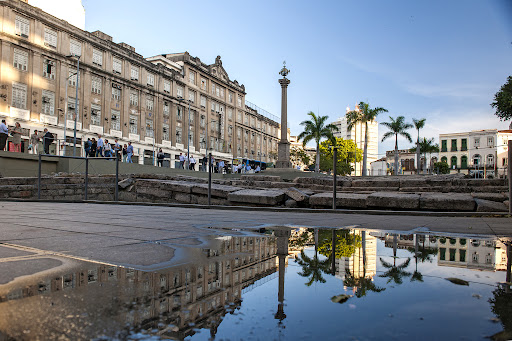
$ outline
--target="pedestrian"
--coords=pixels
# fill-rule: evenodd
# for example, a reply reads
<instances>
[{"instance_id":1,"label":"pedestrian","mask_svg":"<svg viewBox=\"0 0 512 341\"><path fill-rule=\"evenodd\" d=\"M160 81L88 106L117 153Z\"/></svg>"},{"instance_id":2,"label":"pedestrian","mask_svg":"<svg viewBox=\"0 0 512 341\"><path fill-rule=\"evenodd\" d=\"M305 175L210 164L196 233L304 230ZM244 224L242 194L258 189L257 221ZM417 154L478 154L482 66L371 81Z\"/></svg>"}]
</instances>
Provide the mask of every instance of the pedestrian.
<instances>
[{"instance_id":1,"label":"pedestrian","mask_svg":"<svg viewBox=\"0 0 512 341\"><path fill-rule=\"evenodd\" d=\"M97 147L97 142L95 138L92 138L91 142L92 142L91 146L90 155L88 156L93 157L97 156L96 155Z\"/></svg>"},{"instance_id":2,"label":"pedestrian","mask_svg":"<svg viewBox=\"0 0 512 341\"><path fill-rule=\"evenodd\" d=\"M127 156L127 146L125 143L122 150L123 160L121 161L126 162Z\"/></svg>"},{"instance_id":3,"label":"pedestrian","mask_svg":"<svg viewBox=\"0 0 512 341\"><path fill-rule=\"evenodd\" d=\"M120 154L121 148L120 144L119 144L117 139L115 139L113 151L113 154L119 158L120 158Z\"/></svg>"},{"instance_id":4,"label":"pedestrian","mask_svg":"<svg viewBox=\"0 0 512 341\"><path fill-rule=\"evenodd\" d=\"M8 132L8 128L6 124L6 120L4 119L3 118L0 124L0 151L4 151L4 149L5 149L9 131Z\"/></svg>"},{"instance_id":5,"label":"pedestrian","mask_svg":"<svg viewBox=\"0 0 512 341\"><path fill-rule=\"evenodd\" d=\"M163 167L163 163L165 155L160 147L158 154L157 155L157 162L159 167Z\"/></svg>"},{"instance_id":6,"label":"pedestrian","mask_svg":"<svg viewBox=\"0 0 512 341\"><path fill-rule=\"evenodd\" d=\"M91 139L89 137L88 140L84 143L85 157L88 157L90 154L92 143Z\"/></svg>"},{"instance_id":7,"label":"pedestrian","mask_svg":"<svg viewBox=\"0 0 512 341\"><path fill-rule=\"evenodd\" d=\"M180 168L184 169L184 166L185 158L182 154L181 152L179 156Z\"/></svg>"},{"instance_id":8,"label":"pedestrian","mask_svg":"<svg viewBox=\"0 0 512 341\"><path fill-rule=\"evenodd\" d=\"M97 142L96 157L100 156L102 157L104 156L103 152L104 146L104 141L101 136L99 134Z\"/></svg>"},{"instance_id":9,"label":"pedestrian","mask_svg":"<svg viewBox=\"0 0 512 341\"><path fill-rule=\"evenodd\" d=\"M260 165L257 165L256 170L255 168L255 173L259 173L261 170Z\"/></svg>"},{"instance_id":10,"label":"pedestrian","mask_svg":"<svg viewBox=\"0 0 512 341\"><path fill-rule=\"evenodd\" d=\"M104 142L103 148L104 152L104 157L111 157L112 155L112 148L110 144L107 139Z\"/></svg>"},{"instance_id":11,"label":"pedestrian","mask_svg":"<svg viewBox=\"0 0 512 341\"><path fill-rule=\"evenodd\" d=\"M203 171L207 171L208 167L207 169L208 165L208 159L206 155L202 158L202 169Z\"/></svg>"},{"instance_id":12,"label":"pedestrian","mask_svg":"<svg viewBox=\"0 0 512 341\"><path fill-rule=\"evenodd\" d=\"M223 160L220 160L219 164L218 165L218 172L221 174L223 174L224 168L225 165Z\"/></svg>"},{"instance_id":13,"label":"pedestrian","mask_svg":"<svg viewBox=\"0 0 512 341\"><path fill-rule=\"evenodd\" d=\"M238 165L234 164L236 165L233 165L232 172L234 174L236 174L238 170Z\"/></svg>"},{"instance_id":14,"label":"pedestrian","mask_svg":"<svg viewBox=\"0 0 512 341\"><path fill-rule=\"evenodd\" d=\"M50 153L49 149L54 140L54 136L53 134L49 132L47 128L44 129L43 141L44 153L46 154L50 154Z\"/></svg>"},{"instance_id":15,"label":"pedestrian","mask_svg":"<svg viewBox=\"0 0 512 341\"><path fill-rule=\"evenodd\" d=\"M11 134L13 137L13 152L21 152L21 134L22 136L21 126L19 122L17 122L16 121L15 126L12 130L11 128Z\"/></svg>"},{"instance_id":16,"label":"pedestrian","mask_svg":"<svg viewBox=\"0 0 512 341\"><path fill-rule=\"evenodd\" d=\"M190 170L191 170L195 171L195 167L196 161L194 157L192 156L191 155L190 162Z\"/></svg>"},{"instance_id":17,"label":"pedestrian","mask_svg":"<svg viewBox=\"0 0 512 341\"><path fill-rule=\"evenodd\" d=\"M127 148L127 163L133 163L132 161L132 157L134 150L132 144L131 146L131 142L129 142Z\"/></svg>"},{"instance_id":18,"label":"pedestrian","mask_svg":"<svg viewBox=\"0 0 512 341\"><path fill-rule=\"evenodd\" d=\"M36 155L38 154L38 149L39 145L40 137L37 130L34 130L33 134L30 137L30 141L29 148L28 148L30 153Z\"/></svg>"}]
</instances>

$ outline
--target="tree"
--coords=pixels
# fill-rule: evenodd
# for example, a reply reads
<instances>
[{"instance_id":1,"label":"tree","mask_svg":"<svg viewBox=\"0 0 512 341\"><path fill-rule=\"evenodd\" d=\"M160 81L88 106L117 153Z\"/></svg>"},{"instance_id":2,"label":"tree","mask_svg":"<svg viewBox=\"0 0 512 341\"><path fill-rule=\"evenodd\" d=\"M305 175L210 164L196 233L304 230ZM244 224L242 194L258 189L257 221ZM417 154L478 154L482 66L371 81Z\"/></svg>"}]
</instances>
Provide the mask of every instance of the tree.
<instances>
[{"instance_id":1,"label":"tree","mask_svg":"<svg viewBox=\"0 0 512 341\"><path fill-rule=\"evenodd\" d=\"M316 142L316 157L315 172L319 173L320 157L320 140L323 138L332 139L334 131L338 131L338 128L332 124L324 125L329 116L318 116L314 113L310 111L307 115L312 119L301 122L300 125L304 126L304 131L298 135L298 141L303 140L303 147L309 142L313 140Z\"/></svg>"},{"instance_id":2,"label":"tree","mask_svg":"<svg viewBox=\"0 0 512 341\"><path fill-rule=\"evenodd\" d=\"M335 241L335 256L338 260L343 257L351 257L355 253L356 249L361 247L361 237L357 235L351 233L347 230L336 230L334 235ZM331 234L332 231L326 230L320 231L318 252L322 255L326 257L332 257L332 252L333 244Z\"/></svg>"},{"instance_id":3,"label":"tree","mask_svg":"<svg viewBox=\"0 0 512 341\"><path fill-rule=\"evenodd\" d=\"M396 120L389 116L391 122L382 122L381 124L387 127L390 131L386 132L382 138L382 142L390 137L395 136L395 168L394 172L396 176L398 173L398 144L397 140L399 135L405 137L408 141L412 143L411 135L405 130L412 128L413 127L410 123L405 123L405 119L404 116L399 116Z\"/></svg>"},{"instance_id":4,"label":"tree","mask_svg":"<svg viewBox=\"0 0 512 341\"><path fill-rule=\"evenodd\" d=\"M296 163L301 163L305 165L306 167L309 166L310 162L310 158L302 147L293 147L290 152L290 156L292 161Z\"/></svg>"},{"instance_id":5,"label":"tree","mask_svg":"<svg viewBox=\"0 0 512 341\"><path fill-rule=\"evenodd\" d=\"M388 269L386 272L378 276L384 278L388 277L387 283L394 281L395 284L403 284L403 278L411 275L412 274L404 270L408 267L410 261L409 257L403 264L396 266L396 263L392 264L388 263L381 258L380 259L383 266Z\"/></svg>"},{"instance_id":6,"label":"tree","mask_svg":"<svg viewBox=\"0 0 512 341\"><path fill-rule=\"evenodd\" d=\"M438 162L434 163L434 169L437 169L437 174L449 174L450 170L450 168L447 162L440 161L442 162Z\"/></svg>"},{"instance_id":7,"label":"tree","mask_svg":"<svg viewBox=\"0 0 512 341\"><path fill-rule=\"evenodd\" d=\"M502 120L508 120L512 119L512 76L507 77L507 81L501 88L494 96L494 100L491 105L492 107L496 109L495 115L499 117L501 121ZM511 124L511 130L512 128L512 122Z\"/></svg>"},{"instance_id":8,"label":"tree","mask_svg":"<svg viewBox=\"0 0 512 341\"><path fill-rule=\"evenodd\" d=\"M337 137L320 142L320 171L328 171L332 169L333 165L333 152L334 140L337 147L337 162L336 167L338 175L343 175L350 174L352 171L351 163L354 162L354 157L355 143L352 141ZM362 157L362 152L360 149L356 149L355 161L361 161Z\"/></svg>"},{"instance_id":9,"label":"tree","mask_svg":"<svg viewBox=\"0 0 512 341\"><path fill-rule=\"evenodd\" d=\"M360 102L359 105L359 111L350 111L346 113L346 117L348 128L350 130L358 123L365 124L365 137L364 142L363 161L363 165L362 176L367 176L367 156L368 134L368 122L373 122L380 113L389 111L381 107L371 108L368 103Z\"/></svg>"},{"instance_id":10,"label":"tree","mask_svg":"<svg viewBox=\"0 0 512 341\"><path fill-rule=\"evenodd\" d=\"M434 153L438 153L439 151L439 145L434 143L434 138L432 138L428 139L424 137L419 143L420 149L419 147L420 153L424 154L424 160L426 160L426 154L428 153L430 157L430 170L432 167L432 161L431 154ZM417 149L418 148L414 147L409 150L412 152L417 152Z\"/></svg>"},{"instance_id":11,"label":"tree","mask_svg":"<svg viewBox=\"0 0 512 341\"><path fill-rule=\"evenodd\" d=\"M297 274L303 277L309 278L309 281L304 285L311 286L315 282L325 283L327 281L323 278L322 273L330 273L330 266L331 260L328 258L324 260L320 260L316 252L313 258L308 257L302 249L300 256L295 261L302 267L302 271Z\"/></svg>"},{"instance_id":12,"label":"tree","mask_svg":"<svg viewBox=\"0 0 512 341\"><path fill-rule=\"evenodd\" d=\"M417 147L418 147L420 143L419 134L419 130L423 128L425 124L426 119L422 119L418 120L417 119L413 119L414 126L417 130L418 134L417 135ZM420 150L422 149L418 148L417 149L416 153L417 155L417 174L420 174Z\"/></svg>"}]
</instances>

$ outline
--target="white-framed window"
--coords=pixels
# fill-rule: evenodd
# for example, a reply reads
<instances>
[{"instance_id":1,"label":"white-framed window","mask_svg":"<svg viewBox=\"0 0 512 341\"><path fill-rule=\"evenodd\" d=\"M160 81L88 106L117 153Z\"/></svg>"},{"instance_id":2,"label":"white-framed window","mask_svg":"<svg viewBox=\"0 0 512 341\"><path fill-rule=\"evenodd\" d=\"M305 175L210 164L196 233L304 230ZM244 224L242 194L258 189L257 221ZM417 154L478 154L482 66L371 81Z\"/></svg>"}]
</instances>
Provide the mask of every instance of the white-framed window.
<instances>
[{"instance_id":1,"label":"white-framed window","mask_svg":"<svg viewBox=\"0 0 512 341\"><path fill-rule=\"evenodd\" d=\"M189 71L189 83L196 85L195 84L195 77L196 73L194 71L190 70Z\"/></svg>"},{"instance_id":2,"label":"white-framed window","mask_svg":"<svg viewBox=\"0 0 512 341\"><path fill-rule=\"evenodd\" d=\"M73 55L77 56L81 56L81 51L82 45L80 41L74 39L70 39L70 54Z\"/></svg>"},{"instance_id":3,"label":"white-framed window","mask_svg":"<svg viewBox=\"0 0 512 341\"><path fill-rule=\"evenodd\" d=\"M147 76L147 85L154 87L155 85L155 78L154 74L148 73Z\"/></svg>"},{"instance_id":4,"label":"white-framed window","mask_svg":"<svg viewBox=\"0 0 512 341\"><path fill-rule=\"evenodd\" d=\"M202 149L206 149L206 143L205 134L201 133L200 136L200 148Z\"/></svg>"},{"instance_id":5,"label":"white-framed window","mask_svg":"<svg viewBox=\"0 0 512 341\"><path fill-rule=\"evenodd\" d=\"M146 131L145 136L148 137L154 137L154 129L153 120L151 119L146 119Z\"/></svg>"},{"instance_id":6,"label":"white-framed window","mask_svg":"<svg viewBox=\"0 0 512 341\"><path fill-rule=\"evenodd\" d=\"M231 120L232 120L233 114L233 110L232 108L228 108L227 111L228 119Z\"/></svg>"},{"instance_id":7,"label":"white-framed window","mask_svg":"<svg viewBox=\"0 0 512 341\"><path fill-rule=\"evenodd\" d=\"M192 126L189 128L193 129L192 125L194 124L195 111L191 110L190 112L189 119L189 124Z\"/></svg>"},{"instance_id":8,"label":"white-framed window","mask_svg":"<svg viewBox=\"0 0 512 341\"><path fill-rule=\"evenodd\" d=\"M68 97L68 102L67 107L68 105L67 114L67 119L71 120L75 118L74 117L76 110L76 102L75 98L71 97ZM80 102L78 99L78 104L79 106Z\"/></svg>"},{"instance_id":9,"label":"white-framed window","mask_svg":"<svg viewBox=\"0 0 512 341\"><path fill-rule=\"evenodd\" d=\"M218 86L216 86L216 96L219 97L220 97L220 87Z\"/></svg>"},{"instance_id":10,"label":"white-framed window","mask_svg":"<svg viewBox=\"0 0 512 341\"><path fill-rule=\"evenodd\" d=\"M113 57L113 73L121 74L122 72L122 61L119 59L115 57Z\"/></svg>"},{"instance_id":11,"label":"white-framed window","mask_svg":"<svg viewBox=\"0 0 512 341\"><path fill-rule=\"evenodd\" d=\"M170 132L169 125L167 124L163 124L162 133L162 139L166 141L169 141L169 130Z\"/></svg>"},{"instance_id":12,"label":"white-framed window","mask_svg":"<svg viewBox=\"0 0 512 341\"><path fill-rule=\"evenodd\" d=\"M15 22L15 34L22 37L27 38L29 37L30 29L29 19L16 15Z\"/></svg>"},{"instance_id":13,"label":"white-framed window","mask_svg":"<svg viewBox=\"0 0 512 341\"><path fill-rule=\"evenodd\" d=\"M45 28L44 31L44 45L48 47L56 48L57 46L57 32L52 30L48 28Z\"/></svg>"},{"instance_id":14,"label":"white-framed window","mask_svg":"<svg viewBox=\"0 0 512 341\"><path fill-rule=\"evenodd\" d=\"M200 126L201 128L205 128L206 123L206 119L205 115L201 114L203 115L200 115Z\"/></svg>"},{"instance_id":15,"label":"white-framed window","mask_svg":"<svg viewBox=\"0 0 512 341\"><path fill-rule=\"evenodd\" d=\"M202 90L206 90L207 88L207 80L205 78L201 78L201 88Z\"/></svg>"},{"instance_id":16,"label":"white-framed window","mask_svg":"<svg viewBox=\"0 0 512 341\"><path fill-rule=\"evenodd\" d=\"M238 122L242 122L242 116L241 111L238 111L237 114L237 120Z\"/></svg>"},{"instance_id":17,"label":"white-framed window","mask_svg":"<svg viewBox=\"0 0 512 341\"><path fill-rule=\"evenodd\" d=\"M138 81L139 79L139 68L135 66L131 66L131 71L130 76L131 74L131 80L135 80Z\"/></svg>"},{"instance_id":18,"label":"white-framed window","mask_svg":"<svg viewBox=\"0 0 512 341\"><path fill-rule=\"evenodd\" d=\"M242 107L242 96L239 95L237 99L237 103L238 107Z\"/></svg>"},{"instance_id":19,"label":"white-framed window","mask_svg":"<svg viewBox=\"0 0 512 341\"><path fill-rule=\"evenodd\" d=\"M474 138L474 145L475 147L479 147L480 145L480 138Z\"/></svg>"},{"instance_id":20,"label":"white-framed window","mask_svg":"<svg viewBox=\"0 0 512 341\"><path fill-rule=\"evenodd\" d=\"M101 94L102 86L102 80L100 77L96 76L92 76L91 81L91 92L97 94Z\"/></svg>"},{"instance_id":21,"label":"white-framed window","mask_svg":"<svg viewBox=\"0 0 512 341\"><path fill-rule=\"evenodd\" d=\"M56 72L55 61L51 60L47 58L44 58L43 61L43 77L50 79L55 79L56 75Z\"/></svg>"},{"instance_id":22,"label":"white-framed window","mask_svg":"<svg viewBox=\"0 0 512 341\"><path fill-rule=\"evenodd\" d=\"M181 126L177 126L176 129L176 143L182 143L182 130Z\"/></svg>"},{"instance_id":23,"label":"white-framed window","mask_svg":"<svg viewBox=\"0 0 512 341\"><path fill-rule=\"evenodd\" d=\"M146 109L149 110L153 110L154 106L154 98L151 96L147 96L146 101Z\"/></svg>"},{"instance_id":24,"label":"white-framed window","mask_svg":"<svg viewBox=\"0 0 512 341\"><path fill-rule=\"evenodd\" d=\"M47 90L42 90L42 113L48 115L54 115L55 97L55 93L51 91Z\"/></svg>"},{"instance_id":25,"label":"white-framed window","mask_svg":"<svg viewBox=\"0 0 512 341\"><path fill-rule=\"evenodd\" d=\"M183 87L181 86L177 86L177 97L179 98L183 98Z\"/></svg>"},{"instance_id":26,"label":"white-framed window","mask_svg":"<svg viewBox=\"0 0 512 341\"><path fill-rule=\"evenodd\" d=\"M233 94L230 90L228 93L228 99L229 103L233 103Z\"/></svg>"},{"instance_id":27,"label":"white-framed window","mask_svg":"<svg viewBox=\"0 0 512 341\"><path fill-rule=\"evenodd\" d=\"M135 106L139 105L138 104L138 94L137 92L132 90L131 92L130 90L130 105Z\"/></svg>"},{"instance_id":28,"label":"white-framed window","mask_svg":"<svg viewBox=\"0 0 512 341\"><path fill-rule=\"evenodd\" d=\"M205 108L206 106L206 97L201 95L200 102L201 107Z\"/></svg>"},{"instance_id":29,"label":"white-framed window","mask_svg":"<svg viewBox=\"0 0 512 341\"><path fill-rule=\"evenodd\" d=\"M103 53L101 50L95 49L93 47L93 64L95 64L99 66L102 66L103 57Z\"/></svg>"},{"instance_id":30,"label":"white-framed window","mask_svg":"<svg viewBox=\"0 0 512 341\"><path fill-rule=\"evenodd\" d=\"M164 92L169 93L171 92L171 84L169 80L164 80L163 84L163 88Z\"/></svg>"},{"instance_id":31,"label":"white-framed window","mask_svg":"<svg viewBox=\"0 0 512 341\"><path fill-rule=\"evenodd\" d=\"M193 130L189 130L189 144L190 146L194 146L194 132Z\"/></svg>"},{"instance_id":32,"label":"white-framed window","mask_svg":"<svg viewBox=\"0 0 512 341\"><path fill-rule=\"evenodd\" d=\"M129 132L135 134L139 133L138 132L138 117L134 115L130 115L129 124Z\"/></svg>"},{"instance_id":33,"label":"white-framed window","mask_svg":"<svg viewBox=\"0 0 512 341\"><path fill-rule=\"evenodd\" d=\"M113 85L112 90L112 99L119 101L121 98L121 89L117 87L114 87Z\"/></svg>"},{"instance_id":34,"label":"white-framed window","mask_svg":"<svg viewBox=\"0 0 512 341\"><path fill-rule=\"evenodd\" d=\"M20 49L14 48L13 59L13 66L18 69L22 71L27 71L28 69L28 52Z\"/></svg>"},{"instance_id":35,"label":"white-framed window","mask_svg":"<svg viewBox=\"0 0 512 341\"><path fill-rule=\"evenodd\" d=\"M188 95L188 100L192 102L193 103L195 103L195 91L193 91L189 89L188 93L189 97Z\"/></svg>"},{"instance_id":36,"label":"white-framed window","mask_svg":"<svg viewBox=\"0 0 512 341\"><path fill-rule=\"evenodd\" d=\"M494 155L490 154L488 154L487 157L487 164L490 165L494 164Z\"/></svg>"},{"instance_id":37,"label":"white-framed window","mask_svg":"<svg viewBox=\"0 0 512 341\"><path fill-rule=\"evenodd\" d=\"M120 111L111 109L111 129L114 130L120 131L121 130L120 125Z\"/></svg>"},{"instance_id":38,"label":"white-framed window","mask_svg":"<svg viewBox=\"0 0 512 341\"><path fill-rule=\"evenodd\" d=\"M224 89L222 88L220 88L220 97L223 98L224 98Z\"/></svg>"},{"instance_id":39,"label":"white-framed window","mask_svg":"<svg viewBox=\"0 0 512 341\"><path fill-rule=\"evenodd\" d=\"M91 104L91 125L100 126L101 126L101 106L97 104Z\"/></svg>"},{"instance_id":40,"label":"white-framed window","mask_svg":"<svg viewBox=\"0 0 512 341\"><path fill-rule=\"evenodd\" d=\"M494 138L492 137L488 137L487 140L487 146L489 147L493 147L494 145Z\"/></svg>"},{"instance_id":41,"label":"white-framed window","mask_svg":"<svg viewBox=\"0 0 512 341\"><path fill-rule=\"evenodd\" d=\"M182 108L181 106L177 106L177 116L176 114L177 120L181 120L182 118Z\"/></svg>"},{"instance_id":42,"label":"white-framed window","mask_svg":"<svg viewBox=\"0 0 512 341\"><path fill-rule=\"evenodd\" d=\"M166 102L166 100L163 104L163 115L165 116L169 116L170 112L170 107L169 102Z\"/></svg>"},{"instance_id":43,"label":"white-framed window","mask_svg":"<svg viewBox=\"0 0 512 341\"><path fill-rule=\"evenodd\" d=\"M70 69L69 71L68 69L68 84L71 86L76 86L77 84L77 76L76 71Z\"/></svg>"},{"instance_id":44,"label":"white-framed window","mask_svg":"<svg viewBox=\"0 0 512 341\"><path fill-rule=\"evenodd\" d=\"M215 95L215 91L216 85L215 83L211 82L211 94L214 95Z\"/></svg>"}]
</instances>

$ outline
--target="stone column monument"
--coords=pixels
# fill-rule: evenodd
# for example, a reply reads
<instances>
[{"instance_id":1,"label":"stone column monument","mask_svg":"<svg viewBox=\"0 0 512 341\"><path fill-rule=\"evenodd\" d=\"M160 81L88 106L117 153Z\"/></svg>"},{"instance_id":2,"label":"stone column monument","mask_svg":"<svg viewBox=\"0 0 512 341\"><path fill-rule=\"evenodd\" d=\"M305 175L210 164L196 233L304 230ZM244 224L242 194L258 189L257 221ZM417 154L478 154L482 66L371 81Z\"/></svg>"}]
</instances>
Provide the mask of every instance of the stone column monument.
<instances>
[{"instance_id":1,"label":"stone column monument","mask_svg":"<svg viewBox=\"0 0 512 341\"><path fill-rule=\"evenodd\" d=\"M281 139L278 144L278 159L276 163L276 168L292 168L292 165L290 161L290 143L287 139L287 88L290 82L290 80L286 78L287 74L291 72L286 67L285 61L283 67L279 73L283 78L279 80L282 90L281 120Z\"/></svg>"}]
</instances>

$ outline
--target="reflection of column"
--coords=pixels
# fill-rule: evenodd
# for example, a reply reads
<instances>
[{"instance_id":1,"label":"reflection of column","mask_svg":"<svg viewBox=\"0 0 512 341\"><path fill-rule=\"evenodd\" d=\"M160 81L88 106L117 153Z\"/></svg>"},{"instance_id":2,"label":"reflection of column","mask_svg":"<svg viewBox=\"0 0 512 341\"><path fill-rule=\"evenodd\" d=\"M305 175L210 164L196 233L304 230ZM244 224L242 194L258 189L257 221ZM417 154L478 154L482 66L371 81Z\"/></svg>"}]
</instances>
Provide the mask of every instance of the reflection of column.
<instances>
[{"instance_id":1,"label":"reflection of column","mask_svg":"<svg viewBox=\"0 0 512 341\"><path fill-rule=\"evenodd\" d=\"M284 312L284 292L285 270L285 266L286 258L288 255L288 241L290 234L290 230L286 228L281 229L276 229L274 233L277 238L277 253L279 261L278 272L279 270L278 303L278 309L275 315L275 319L278 319L280 322L286 318L286 314Z\"/></svg>"}]
</instances>

